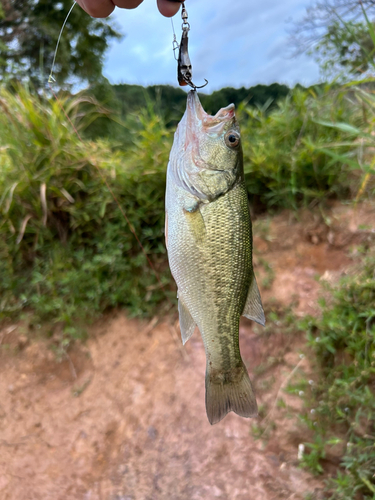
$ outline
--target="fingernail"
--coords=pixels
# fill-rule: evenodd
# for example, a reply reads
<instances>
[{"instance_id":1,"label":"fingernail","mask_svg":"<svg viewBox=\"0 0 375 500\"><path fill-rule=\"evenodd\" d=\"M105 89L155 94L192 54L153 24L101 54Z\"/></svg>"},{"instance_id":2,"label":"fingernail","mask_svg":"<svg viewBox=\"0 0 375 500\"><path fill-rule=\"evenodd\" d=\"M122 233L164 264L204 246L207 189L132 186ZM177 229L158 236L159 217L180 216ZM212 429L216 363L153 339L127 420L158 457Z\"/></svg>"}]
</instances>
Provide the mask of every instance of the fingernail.
<instances>
[{"instance_id":1,"label":"fingernail","mask_svg":"<svg viewBox=\"0 0 375 500\"><path fill-rule=\"evenodd\" d=\"M176 3L183 3L184 0L168 0L168 1Z\"/></svg>"}]
</instances>

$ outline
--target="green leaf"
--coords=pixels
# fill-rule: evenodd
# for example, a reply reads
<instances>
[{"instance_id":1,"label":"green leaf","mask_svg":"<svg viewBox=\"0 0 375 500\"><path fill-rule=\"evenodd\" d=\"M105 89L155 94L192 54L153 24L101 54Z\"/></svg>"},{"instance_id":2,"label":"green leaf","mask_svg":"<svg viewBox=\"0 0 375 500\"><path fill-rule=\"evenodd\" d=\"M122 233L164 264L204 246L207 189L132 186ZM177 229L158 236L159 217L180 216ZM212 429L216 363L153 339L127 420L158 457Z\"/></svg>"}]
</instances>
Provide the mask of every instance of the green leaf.
<instances>
[{"instance_id":1,"label":"green leaf","mask_svg":"<svg viewBox=\"0 0 375 500\"><path fill-rule=\"evenodd\" d=\"M325 126L333 128L349 133L353 135L360 135L364 132L362 130L355 127L349 124L345 123L336 122L336 123L332 122L328 122L319 120L315 120L314 119L315 123Z\"/></svg>"}]
</instances>

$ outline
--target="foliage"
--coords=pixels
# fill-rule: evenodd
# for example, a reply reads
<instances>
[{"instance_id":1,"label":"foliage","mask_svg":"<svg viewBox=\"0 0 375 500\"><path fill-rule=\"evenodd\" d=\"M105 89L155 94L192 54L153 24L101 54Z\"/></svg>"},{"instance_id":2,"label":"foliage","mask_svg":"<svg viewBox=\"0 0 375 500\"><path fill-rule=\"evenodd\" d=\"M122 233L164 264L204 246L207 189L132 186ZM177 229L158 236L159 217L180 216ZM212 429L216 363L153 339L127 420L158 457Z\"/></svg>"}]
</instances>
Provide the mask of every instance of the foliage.
<instances>
[{"instance_id":1,"label":"foliage","mask_svg":"<svg viewBox=\"0 0 375 500\"><path fill-rule=\"evenodd\" d=\"M98 104L97 113L93 114L92 105L83 103L80 107L80 114L84 116L88 112L92 118L85 126L82 132L85 139L93 140L100 139L109 139L113 143L118 142L124 149L130 145L131 141L127 140L127 136L124 132L124 122L128 120L129 116L121 114L122 103L117 96L113 86L109 82L106 78L102 77L90 85L84 92L86 96L90 96ZM141 104L138 109L143 107Z\"/></svg>"},{"instance_id":2,"label":"foliage","mask_svg":"<svg viewBox=\"0 0 375 500\"><path fill-rule=\"evenodd\" d=\"M126 306L132 314L141 314L152 310L165 296L112 196L103 183L103 178L108 184L148 253L166 281L169 275L165 267L165 250L163 242L165 169L171 144L163 122L154 114L141 112L138 117L138 132L126 153L113 151L106 142L81 142L75 134L56 100L44 101L20 87L15 94L2 90L0 96L0 139L1 143L0 172L0 315L7 315L27 307L34 311L36 321L41 319L62 322L69 328L78 317L84 319L109 307ZM83 99L64 100L61 96L61 101L73 122L83 127L78 111Z\"/></svg>"},{"instance_id":3,"label":"foliage","mask_svg":"<svg viewBox=\"0 0 375 500\"><path fill-rule=\"evenodd\" d=\"M120 84L112 86L119 103L120 115L125 120L128 114L136 112L148 104L152 103L156 112L169 124L175 124L180 120L186 105L186 93L180 88L173 87L169 85L159 85L144 87L137 85Z\"/></svg>"},{"instance_id":4,"label":"foliage","mask_svg":"<svg viewBox=\"0 0 375 500\"><path fill-rule=\"evenodd\" d=\"M327 32L317 44L314 49L315 58L319 62L324 74L331 74L349 73L355 75L362 75L368 71L370 65L369 56L373 51L374 45L365 22L358 22L348 21L344 25L337 21L328 27Z\"/></svg>"},{"instance_id":5,"label":"foliage","mask_svg":"<svg viewBox=\"0 0 375 500\"><path fill-rule=\"evenodd\" d=\"M258 109L247 107L243 110L246 117L241 128L242 135L245 139L244 151L245 175L249 192L255 197L255 201L263 206L287 207L297 208L301 202L307 204L314 200L320 200L329 196L344 197L348 195L350 167L347 162L332 158L327 151L334 144L338 145L336 150L343 153L351 150L352 143L348 144L344 140L351 135L344 131L322 126L318 121L324 119L331 122L346 121L353 123L360 121L361 117L343 95L336 94L328 88L318 96L314 90L295 89L286 99L278 102L278 107L267 114L267 107Z\"/></svg>"},{"instance_id":6,"label":"foliage","mask_svg":"<svg viewBox=\"0 0 375 500\"><path fill-rule=\"evenodd\" d=\"M71 0L62 0L58 2L51 0L2 0L0 15L0 79L4 81L14 78L31 81L38 88L43 87L51 67L58 36L67 14L72 4ZM55 71L60 85L67 81L72 76L81 80L94 81L101 76L103 56L111 39L121 37L110 21L91 18L77 6L72 10L65 27L64 34L60 42Z\"/></svg>"},{"instance_id":7,"label":"foliage","mask_svg":"<svg viewBox=\"0 0 375 500\"><path fill-rule=\"evenodd\" d=\"M227 106L231 103L235 104L236 108L244 102L253 107L262 107L267 104L273 108L276 104L276 103L284 98L289 94L290 90L286 85L275 83L268 85L263 85L259 84L253 87L247 88L242 87L237 89L227 87L214 92L209 95L202 94L201 101L204 108L209 114L215 114L219 109Z\"/></svg>"},{"instance_id":8,"label":"foliage","mask_svg":"<svg viewBox=\"0 0 375 500\"><path fill-rule=\"evenodd\" d=\"M173 286L167 266L163 232L165 173L173 137L173 129L166 126L165 119L151 99L147 98L146 107L117 120L116 138L90 140L103 130L103 120L110 115L92 96L59 97L59 102L34 95L20 85L12 92L2 89L0 93L0 315L5 316L24 310L33 310L36 322L41 319L64 323L69 332L78 317L84 318L112 307L127 307L132 314L151 314L165 299L165 294L150 268L118 206L104 182L108 184L167 286L167 293ZM330 195L343 196L348 193L348 176L352 168L350 160L360 169L353 156L358 148L357 140L343 141L347 137L353 138L353 126L364 131L362 114L354 111L358 107L338 96L317 96L311 91L296 89L273 109L244 107L239 111L245 156L246 182L253 199L268 207L297 207L302 203L316 202ZM62 104L84 140L80 142L59 105ZM322 124L317 118L330 118L335 126L326 121ZM341 118L353 125L339 126ZM98 83L97 95L103 95Z\"/></svg>"},{"instance_id":9,"label":"foliage","mask_svg":"<svg viewBox=\"0 0 375 500\"><path fill-rule=\"evenodd\" d=\"M358 143L364 119L360 106L349 99L348 92L327 85L308 89L297 87L285 97L278 97L276 103L272 97L287 90L282 86L255 86L249 89L223 89L210 95L200 94L202 106L215 114L221 106L227 106L231 101L237 103L244 146L246 179L249 192L252 196L252 200L259 208L284 206L296 208L302 202L306 204L332 196L344 197L356 186L352 171L365 172L366 166L357 162ZM113 86L119 101L109 106L121 109L117 116L117 123L109 128L111 135L126 149L133 135L124 135L118 120L129 121L129 117L141 107L146 106L153 108L169 127L174 128L184 112L187 96L182 90L161 86L144 88L130 85ZM96 131L91 137L97 137L104 128L94 124ZM360 125L355 136L350 127ZM241 104L240 97L248 100L253 95L253 100ZM103 92L93 91L99 100ZM136 134L137 126L134 122L132 132ZM321 125L320 120L325 121L326 125ZM343 129L346 123L348 130ZM254 101L256 95L259 101Z\"/></svg>"},{"instance_id":10,"label":"foliage","mask_svg":"<svg viewBox=\"0 0 375 500\"><path fill-rule=\"evenodd\" d=\"M351 75L365 74L369 69L373 70L374 42L374 24L372 19L375 14L375 3L371 0L358 1L354 0L320 0L315 2L307 8L305 16L294 24L291 30L291 43L295 50L295 55L305 52L314 56L319 63L325 76L347 78Z\"/></svg>"},{"instance_id":11,"label":"foliage","mask_svg":"<svg viewBox=\"0 0 375 500\"><path fill-rule=\"evenodd\" d=\"M352 82L339 89L339 95L347 101L352 110L357 110L357 120L349 124L348 121L334 120L326 121L321 119L317 123L328 128L334 129L340 133L344 132L347 138L345 142L338 142L327 145L323 144L319 146L320 151L330 156L332 160L340 162L348 167L353 173L360 174L358 177L359 182L358 186L355 186L357 191L356 200L367 194L371 197L375 192L374 178L375 170L375 161L373 155L373 139L375 132L375 99L373 87L373 80L357 84L360 82ZM358 115L360 109L363 118L360 121ZM353 175L351 180L353 192Z\"/></svg>"},{"instance_id":12,"label":"foliage","mask_svg":"<svg viewBox=\"0 0 375 500\"><path fill-rule=\"evenodd\" d=\"M303 386L303 395L306 405L306 410L302 415L302 420L313 433L313 441L307 444L309 452L304 455L303 464L315 473L319 473L323 471L321 462L330 451L332 446L342 446L341 467L336 477L329 482L328 489L332 500L352 500L356 494L365 500L373 499L375 491L375 449L374 445L375 433L375 254L371 252L362 256L362 262L356 271L342 279L337 285L328 288L329 299L321 301L322 314L320 318L307 317L300 326L307 331L309 345L315 354L319 365L317 380L310 384L306 381Z\"/></svg>"}]
</instances>

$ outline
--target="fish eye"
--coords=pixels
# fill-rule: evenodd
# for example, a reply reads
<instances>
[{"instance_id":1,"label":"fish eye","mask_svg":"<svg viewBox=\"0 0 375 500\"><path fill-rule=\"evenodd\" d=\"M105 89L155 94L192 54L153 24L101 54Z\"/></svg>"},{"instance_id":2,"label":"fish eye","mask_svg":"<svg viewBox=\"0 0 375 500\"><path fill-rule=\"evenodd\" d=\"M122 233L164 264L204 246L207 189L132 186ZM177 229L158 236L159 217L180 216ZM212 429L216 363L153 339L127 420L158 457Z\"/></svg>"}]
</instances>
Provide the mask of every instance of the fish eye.
<instances>
[{"instance_id":1,"label":"fish eye","mask_svg":"<svg viewBox=\"0 0 375 500\"><path fill-rule=\"evenodd\" d=\"M239 134L235 131L228 131L225 137L225 142L227 146L231 148L235 148L239 144L240 140L240 138Z\"/></svg>"}]
</instances>

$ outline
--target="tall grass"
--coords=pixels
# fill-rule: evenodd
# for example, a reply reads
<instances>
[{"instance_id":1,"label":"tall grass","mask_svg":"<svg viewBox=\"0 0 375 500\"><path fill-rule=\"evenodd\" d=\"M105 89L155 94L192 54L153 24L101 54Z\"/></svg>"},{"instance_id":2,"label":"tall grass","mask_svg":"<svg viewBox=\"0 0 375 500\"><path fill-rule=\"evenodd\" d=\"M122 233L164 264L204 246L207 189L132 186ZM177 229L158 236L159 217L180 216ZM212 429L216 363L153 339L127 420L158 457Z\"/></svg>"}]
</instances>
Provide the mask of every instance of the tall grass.
<instances>
[{"instance_id":1,"label":"tall grass","mask_svg":"<svg viewBox=\"0 0 375 500\"><path fill-rule=\"evenodd\" d=\"M72 325L78 315L83 319L112 307L126 307L131 314L151 314L165 296L107 186L106 181L152 260L161 273L168 289L174 286L168 270L164 240L164 205L165 175L173 134L150 102L136 114L129 115L123 125L124 147L118 147L118 140L80 140L62 111L60 104L64 106L71 120L81 132L98 114L96 103L81 96L70 98L61 97L61 102L39 97L20 86L13 92L0 89L0 317L24 310L32 310L36 322L42 319ZM296 208L302 204L315 203L330 196L343 197L349 194L353 158L359 148L358 138L363 129L363 117L349 101L326 92L319 96L311 92L297 89L273 110L243 108L239 111L245 156L246 182L252 199L260 201L264 208ZM359 127L357 137L342 127L327 126L328 120L334 123L345 120L352 128ZM332 149L333 143L338 145L337 151Z\"/></svg>"},{"instance_id":2,"label":"tall grass","mask_svg":"<svg viewBox=\"0 0 375 500\"><path fill-rule=\"evenodd\" d=\"M349 197L361 184L362 172L357 157L359 149L366 150L358 141L362 132L363 116L359 106L349 100L345 94L328 87L306 90L296 89L283 101L279 102L279 107L268 114L267 108L257 109L247 107L243 110L245 117L242 133L245 137L245 173L248 190L263 206L297 208L302 204L308 205L331 197L342 198ZM346 127L332 125L346 123ZM354 129L358 132L353 136Z\"/></svg>"},{"instance_id":3,"label":"tall grass","mask_svg":"<svg viewBox=\"0 0 375 500\"><path fill-rule=\"evenodd\" d=\"M163 243L165 168L172 139L157 116L146 112L139 113L136 133L125 129L125 133L132 134L132 144L125 153L116 150L107 142L80 142L56 100L45 101L20 86L14 94L3 89L0 94L0 142L0 194L0 317L25 308L31 308L36 322L41 319L64 323L67 329L73 325L78 316L84 319L109 307L126 306L133 315L149 312L165 297L156 279L112 196L104 184L105 179L130 221L147 252L168 283L168 271L165 265L165 249ZM82 99L61 100L73 122L82 124L79 112Z\"/></svg>"}]
</instances>

